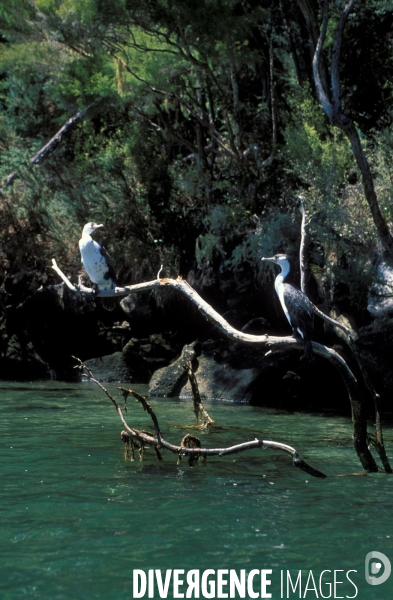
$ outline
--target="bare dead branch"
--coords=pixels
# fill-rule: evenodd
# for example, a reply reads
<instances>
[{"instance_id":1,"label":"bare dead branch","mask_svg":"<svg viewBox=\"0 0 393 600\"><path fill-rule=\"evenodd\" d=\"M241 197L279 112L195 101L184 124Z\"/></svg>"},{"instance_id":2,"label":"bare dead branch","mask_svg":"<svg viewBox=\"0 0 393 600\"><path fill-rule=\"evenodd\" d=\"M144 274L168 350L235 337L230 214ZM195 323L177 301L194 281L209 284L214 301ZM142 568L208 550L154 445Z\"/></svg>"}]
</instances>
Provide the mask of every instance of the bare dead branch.
<instances>
[{"instance_id":1,"label":"bare dead branch","mask_svg":"<svg viewBox=\"0 0 393 600\"><path fill-rule=\"evenodd\" d=\"M150 404L146 400L144 396L131 389L126 389L122 387L118 387L122 394L125 399L130 395L132 395L138 401L142 404L144 411L148 413L151 417L154 425L155 433L159 444L161 439L161 434L157 418Z\"/></svg>"},{"instance_id":2,"label":"bare dead branch","mask_svg":"<svg viewBox=\"0 0 393 600\"><path fill-rule=\"evenodd\" d=\"M374 402L375 414L375 438L369 434L369 440L378 452L385 470L388 474L393 472L389 462L384 444L382 424L381 413L381 398L375 389L370 379L367 371L354 343L353 339L349 339L349 343L350 347L356 359L366 386Z\"/></svg>"},{"instance_id":3,"label":"bare dead branch","mask_svg":"<svg viewBox=\"0 0 393 600\"><path fill-rule=\"evenodd\" d=\"M90 381L96 384L107 396L111 400L114 405L116 410L120 417L124 426L125 426L127 430L130 434L134 434L134 430L129 427L126 422L122 413L120 406L114 398L99 381L95 379L93 374L91 370L78 358L74 356L71 357L79 363L73 368L81 370L82 372L85 370Z\"/></svg>"},{"instance_id":4,"label":"bare dead branch","mask_svg":"<svg viewBox=\"0 0 393 600\"><path fill-rule=\"evenodd\" d=\"M163 269L163 265L161 265L159 270L157 274L157 280L161 279L160 278L160 275Z\"/></svg>"},{"instance_id":5,"label":"bare dead branch","mask_svg":"<svg viewBox=\"0 0 393 600\"><path fill-rule=\"evenodd\" d=\"M84 109L80 111L70 118L66 122L52 138L49 142L42 147L29 161L31 165L41 164L58 146L76 125L88 117L92 116L98 109L104 105L104 99L100 97ZM14 183L14 182L19 176L18 172L14 172L7 177L2 188L0 189L0 193L4 192L5 189Z\"/></svg>"},{"instance_id":6,"label":"bare dead branch","mask_svg":"<svg viewBox=\"0 0 393 600\"><path fill-rule=\"evenodd\" d=\"M301 229L301 241L299 253L300 266L301 282L301 291L306 294L306 271L304 254L305 250L306 234L306 217L305 206L303 198L299 196L300 205L302 214Z\"/></svg>"},{"instance_id":7,"label":"bare dead branch","mask_svg":"<svg viewBox=\"0 0 393 600\"><path fill-rule=\"evenodd\" d=\"M358 338L356 332L344 326L340 323L323 313L311 302L314 312L325 320L344 331L347 336L347 341L357 362L363 377L363 379L370 394L374 401L376 420L375 428L376 426L375 438L368 434L367 437L376 449L384 466L386 472L391 473L392 471L386 453L383 440L383 435L380 410L380 397L374 388L369 377L366 369L356 348L355 341ZM304 199L299 195L302 215L300 255L301 285L302 292L306 293L305 287L305 270L304 251L306 236L306 216Z\"/></svg>"},{"instance_id":8,"label":"bare dead branch","mask_svg":"<svg viewBox=\"0 0 393 600\"><path fill-rule=\"evenodd\" d=\"M329 18L329 0L324 0L323 7L322 24L313 59L313 76L318 99L324 111L332 124L338 127L345 133L351 144L353 154L362 175L362 180L365 197L367 201L381 242L387 254L391 256L393 252L393 237L390 231L389 226L380 208L369 163L362 146L361 140L355 124L352 119L342 112L341 101L341 89L339 73L339 64L344 26L350 11L353 7L355 0L350 0L345 6L334 34L334 40L331 64L331 82L333 102L329 99L329 91L324 75L325 70L321 54L326 35ZM317 24L315 14L306 8L307 0L298 0L304 15L308 15L308 22L313 24L308 30L316 32Z\"/></svg>"}]
</instances>

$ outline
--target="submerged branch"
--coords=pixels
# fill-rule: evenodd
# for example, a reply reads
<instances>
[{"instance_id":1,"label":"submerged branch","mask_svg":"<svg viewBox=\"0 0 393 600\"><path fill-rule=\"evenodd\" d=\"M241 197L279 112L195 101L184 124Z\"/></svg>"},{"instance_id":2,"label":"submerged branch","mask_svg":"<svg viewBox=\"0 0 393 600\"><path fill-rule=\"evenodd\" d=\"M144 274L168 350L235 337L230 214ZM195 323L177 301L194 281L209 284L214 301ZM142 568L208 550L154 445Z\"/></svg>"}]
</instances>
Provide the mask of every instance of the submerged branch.
<instances>
[{"instance_id":1,"label":"submerged branch","mask_svg":"<svg viewBox=\"0 0 393 600\"><path fill-rule=\"evenodd\" d=\"M206 410L201 400L197 380L195 374L193 370L191 361L190 360L183 366L188 376L191 385L194 407L194 412L197 419L201 418L202 423L202 427L208 428L214 426L214 421Z\"/></svg>"},{"instance_id":2,"label":"submerged branch","mask_svg":"<svg viewBox=\"0 0 393 600\"><path fill-rule=\"evenodd\" d=\"M258 448L267 449L271 448L283 451L291 455L295 466L315 477L326 478L325 474L302 459L294 447L270 440L255 439L250 441L223 448L203 448L198 438L189 434L183 437L179 445L172 444L164 439L161 433L157 417L151 405L147 402L145 397L131 389L119 388L125 398L129 395L135 397L137 401L141 403L144 409L151 417L154 425L155 435L145 431L130 427L126 421L118 403L102 384L95 379L92 372L80 359L73 357L79 364L75 367L86 372L85 375L103 391L113 403L125 429L121 433L121 437L124 442L131 445L136 442L145 445L153 446L158 451L163 448L181 457L189 457L190 464L194 464L199 457L218 456L224 456Z\"/></svg>"}]
</instances>

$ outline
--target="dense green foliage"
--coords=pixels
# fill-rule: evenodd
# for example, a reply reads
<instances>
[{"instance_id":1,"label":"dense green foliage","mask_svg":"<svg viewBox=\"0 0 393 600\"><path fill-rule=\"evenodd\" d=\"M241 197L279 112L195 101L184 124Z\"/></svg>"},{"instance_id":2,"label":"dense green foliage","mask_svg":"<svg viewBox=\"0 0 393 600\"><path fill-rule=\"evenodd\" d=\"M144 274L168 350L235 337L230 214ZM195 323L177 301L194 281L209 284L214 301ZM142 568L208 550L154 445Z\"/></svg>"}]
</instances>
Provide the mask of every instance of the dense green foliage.
<instances>
[{"instance_id":1,"label":"dense green foliage","mask_svg":"<svg viewBox=\"0 0 393 600\"><path fill-rule=\"evenodd\" d=\"M79 268L77 242L82 225L90 219L105 222L105 241L125 283L154 276L163 262L168 274L211 273L253 286L261 255L296 250L299 242L298 192L304 194L311 219L310 261L320 294L327 300L353 298L354 305L364 305L365 291L372 275L370 257L378 248L378 237L361 187L361 179L348 140L329 123L316 100L306 22L297 2L280 1L190 0L116 0L110 3L99 0L6 0L0 8L0 121L1 181L15 171L19 174L12 186L4 188L1 199L0 281L23 270L41 269L43 277L52 255L76 273ZM392 92L392 37L393 6L390 1L364 0L355 4L345 30L341 63L344 108L357 125L373 172L380 206L388 223L393 219L392 126L390 107ZM99 98L103 99L99 110L78 124L40 166L28 161L70 117ZM344 5L340 0L331 1L329 26L324 51L328 57L333 43L333 33ZM319 3L314 0L310 4L320 21Z\"/></svg>"}]
</instances>

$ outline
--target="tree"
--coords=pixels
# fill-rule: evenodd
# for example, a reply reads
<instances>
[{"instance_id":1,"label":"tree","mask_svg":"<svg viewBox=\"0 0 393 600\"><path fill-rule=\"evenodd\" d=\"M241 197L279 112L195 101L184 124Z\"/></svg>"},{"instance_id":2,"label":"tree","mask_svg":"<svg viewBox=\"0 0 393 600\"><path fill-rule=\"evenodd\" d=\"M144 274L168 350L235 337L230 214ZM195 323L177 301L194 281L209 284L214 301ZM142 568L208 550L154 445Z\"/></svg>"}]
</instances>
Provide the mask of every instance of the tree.
<instances>
[{"instance_id":1,"label":"tree","mask_svg":"<svg viewBox=\"0 0 393 600\"><path fill-rule=\"evenodd\" d=\"M317 97L330 122L342 130L349 140L357 164L361 172L365 196L368 203L379 238L386 252L392 257L393 251L393 238L386 221L380 209L368 160L362 146L357 128L353 120L343 110L342 92L340 74L340 61L342 54L343 35L346 22L354 6L356 0L350 0L343 8L333 35L333 42L330 46L330 86L327 79L328 70L323 52L329 21L335 17L335 12L330 6L329 0L324 0L321 27L319 27L315 6L307 0L298 0L298 4L301 10L309 31L310 43L313 50L313 77Z\"/></svg>"},{"instance_id":2,"label":"tree","mask_svg":"<svg viewBox=\"0 0 393 600\"><path fill-rule=\"evenodd\" d=\"M140 248L139 255L148 256L152 272L163 258L184 274L197 262L218 273L242 268L251 283L260 234L269 231L269 245L277 244L277 235L287 247L292 241L283 228L272 226L295 208L295 192L304 182L285 156L288 131L298 126L292 108L310 90L330 115L331 121L349 139L363 177L366 196L379 237L387 249L391 246L387 211L381 211L361 138L374 135L370 124L391 123L386 106L392 91L389 80L381 86L385 63L375 45L367 56L367 73L374 69L379 101L381 119L359 117L369 109L364 93L355 93L349 69L355 59L347 49L349 38L354 48L365 28L372 40L380 30L376 19L369 25L368 13L376 9L375 0L366 0L356 9L343 11L342 1L328 3L321 14L317 0L240 2L236 0L175 0L169 3L163 0L139 4L118 0L109 5L91 0L38 0L34 5L23 0L3 4L0 15L0 28L6 42L1 45L0 66L2 73L2 126L8 143L2 168L3 182L15 169L18 158L32 157L72 117L103 97L103 110L80 123L41 167L40 184L29 176L37 171L26 169L14 193L19 194L18 207L29 204L29 216L41 206L41 234L52 243L44 219L59 204L68 207L64 227L76 228L91 218L106 219L116 233L120 262ZM382 32L386 41L393 12L387 1L378 5L385 24ZM336 141L328 125L315 128L317 144ZM341 199L348 168L337 171L335 195ZM359 135L358 120L366 133Z\"/></svg>"}]
</instances>

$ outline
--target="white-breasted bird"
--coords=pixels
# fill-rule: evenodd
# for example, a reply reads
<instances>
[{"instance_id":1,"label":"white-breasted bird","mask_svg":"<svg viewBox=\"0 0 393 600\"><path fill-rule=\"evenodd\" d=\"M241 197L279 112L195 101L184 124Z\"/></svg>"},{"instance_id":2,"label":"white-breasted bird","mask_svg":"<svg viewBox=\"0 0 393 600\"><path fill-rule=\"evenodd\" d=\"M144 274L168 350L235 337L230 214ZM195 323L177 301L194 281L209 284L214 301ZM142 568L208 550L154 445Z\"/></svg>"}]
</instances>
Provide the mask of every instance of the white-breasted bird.
<instances>
[{"instance_id":1,"label":"white-breasted bird","mask_svg":"<svg viewBox=\"0 0 393 600\"><path fill-rule=\"evenodd\" d=\"M99 228L104 226L101 224L97 224L93 222L89 222L84 226L81 239L79 241L79 247L81 254L82 263L91 281L101 290L113 290L116 286L116 275L113 262L109 254L103 246L90 236ZM102 304L105 309L111 311L115 309L116 303L114 296L106 298L101 298Z\"/></svg>"},{"instance_id":2,"label":"white-breasted bird","mask_svg":"<svg viewBox=\"0 0 393 600\"><path fill-rule=\"evenodd\" d=\"M280 267L281 271L275 279L275 289L287 319L292 328L293 333L293 337L303 339L305 355L308 360L313 360L313 354L311 337L313 332L314 324L314 312L310 301L304 292L286 281L291 269L291 264L287 255L283 254L278 254L269 258L262 258L263 261L270 261Z\"/></svg>"}]
</instances>

